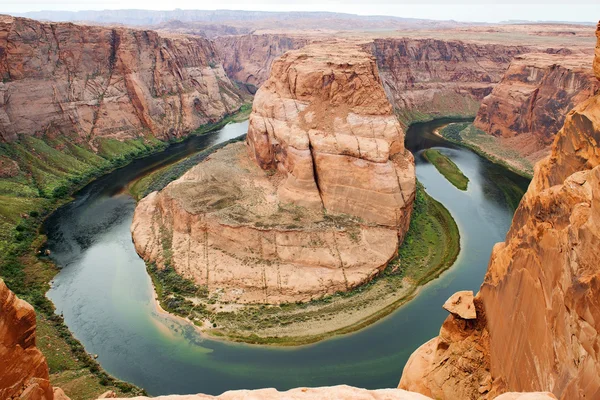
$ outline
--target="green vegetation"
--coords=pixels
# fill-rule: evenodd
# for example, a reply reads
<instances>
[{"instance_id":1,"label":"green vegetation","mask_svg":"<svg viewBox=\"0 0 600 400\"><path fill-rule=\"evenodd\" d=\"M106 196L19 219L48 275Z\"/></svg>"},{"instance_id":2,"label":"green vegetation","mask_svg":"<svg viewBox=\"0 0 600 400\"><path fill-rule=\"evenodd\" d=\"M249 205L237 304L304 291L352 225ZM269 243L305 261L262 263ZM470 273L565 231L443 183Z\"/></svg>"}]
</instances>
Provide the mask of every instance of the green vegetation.
<instances>
[{"instance_id":1,"label":"green vegetation","mask_svg":"<svg viewBox=\"0 0 600 400\"><path fill-rule=\"evenodd\" d=\"M49 288L49 283L59 269L39 251L47 239L39 231L44 219L59 206L71 200L70 195L94 179L133 160L164 149L168 144L153 137L136 139L122 142L114 139L96 139L92 146L76 137L45 135L40 137L22 136L14 143L0 143L0 276L11 290L35 307L38 321L38 341L40 349L47 359L53 384L61 387L72 400L94 398L108 390L112 390L122 397L144 394L144 391L131 384L117 380L104 372L94 358L87 354L80 342L73 337L60 316L54 314L54 304L44 296ZM205 126L203 132L220 127L224 122ZM241 118L238 114L226 116L227 122ZM244 105L240 115L248 115L249 106Z\"/></svg>"},{"instance_id":2,"label":"green vegetation","mask_svg":"<svg viewBox=\"0 0 600 400\"><path fill-rule=\"evenodd\" d=\"M252 109L252 103L244 103L236 112L225 116L224 118L217 122L204 125L196 129L193 133L196 134L202 134L219 129L232 122L240 122L248 119Z\"/></svg>"},{"instance_id":3,"label":"green vegetation","mask_svg":"<svg viewBox=\"0 0 600 400\"><path fill-rule=\"evenodd\" d=\"M451 183L460 190L467 190L469 180L462 172L454 162L437 150L433 149L428 149L423 152L425 158L436 167L437 170Z\"/></svg>"},{"instance_id":4,"label":"green vegetation","mask_svg":"<svg viewBox=\"0 0 600 400\"><path fill-rule=\"evenodd\" d=\"M531 179L533 174L533 167L532 162L522 156L515 150L509 149L502 145L498 138L487 134L483 131L477 128L471 123L452 123L441 129L440 134L449 141L468 148L485 158L517 174L526 178Z\"/></svg>"},{"instance_id":5,"label":"green vegetation","mask_svg":"<svg viewBox=\"0 0 600 400\"><path fill-rule=\"evenodd\" d=\"M263 305L253 305L228 310L228 304L219 304L215 298L211 298L206 287L196 286L193 282L178 275L170 264L161 270L153 264L148 264L148 270L152 278L162 307L169 312L187 318L201 325L208 320L213 328L207 332L214 337L249 343L288 346L312 343L331 336L352 332L371 324L391 313L414 296L418 287L432 280L453 264L460 250L459 229L447 209L428 195L422 186L418 184L410 227L396 257L377 278L348 292L341 292L305 303L286 303L279 306ZM356 323L348 324L344 317L353 313L360 313L361 318ZM311 329L314 324L324 326L326 329ZM293 333L308 331L312 333L299 336Z\"/></svg>"},{"instance_id":6,"label":"green vegetation","mask_svg":"<svg viewBox=\"0 0 600 400\"><path fill-rule=\"evenodd\" d=\"M436 93L427 106L424 105L419 108L410 108L396 109L396 114L400 122L406 128L414 123L423 122L428 122L436 119L445 118L474 118L480 106L478 102L469 96L461 95L457 93Z\"/></svg>"}]
</instances>

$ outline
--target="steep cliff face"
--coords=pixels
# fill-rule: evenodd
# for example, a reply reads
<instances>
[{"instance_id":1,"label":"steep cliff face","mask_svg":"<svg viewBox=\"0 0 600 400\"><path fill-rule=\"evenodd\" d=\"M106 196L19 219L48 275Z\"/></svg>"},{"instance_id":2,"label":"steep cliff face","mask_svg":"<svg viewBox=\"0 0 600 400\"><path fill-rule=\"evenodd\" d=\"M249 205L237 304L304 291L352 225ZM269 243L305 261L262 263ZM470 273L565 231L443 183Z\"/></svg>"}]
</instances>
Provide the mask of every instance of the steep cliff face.
<instances>
[{"instance_id":1,"label":"steep cliff face","mask_svg":"<svg viewBox=\"0 0 600 400\"><path fill-rule=\"evenodd\" d=\"M400 387L448 399L453 397L439 388L459 385L460 376L452 370L468 371L482 370L488 391L479 390L481 385L471 384L466 398L490 398L493 394L509 390L544 390L552 392L560 399L600 398L600 356L598 352L600 325L600 274L597 251L600 246L600 96L596 96L579 105L567 115L563 128L556 135L550 156L536 165L534 178L517 211L505 242L494 247L485 280L475 301L483 312L477 315L476 326L461 322L465 327L449 342L444 340L444 327L434 342L443 344L424 345L413 354L404 371ZM469 358L476 342L481 346L481 357ZM457 318L452 314L444 325ZM473 340L477 335L486 340Z\"/></svg>"},{"instance_id":2,"label":"steep cliff face","mask_svg":"<svg viewBox=\"0 0 600 400\"><path fill-rule=\"evenodd\" d=\"M298 49L308 44L309 39L301 37L272 34L252 35L226 36L219 37L214 40L215 45L223 60L223 64L229 77L240 83L244 84L252 94L268 79L271 70L271 66L274 60L288 51Z\"/></svg>"},{"instance_id":3,"label":"steep cliff face","mask_svg":"<svg viewBox=\"0 0 600 400\"><path fill-rule=\"evenodd\" d=\"M535 153L548 148L564 121L567 113L576 105L593 96L600 91L600 85L595 78L590 65L593 57L586 55L568 55L533 53L515 57L501 81L483 101L475 122L475 126L492 135L507 138L520 136L518 141L513 141L515 150L526 156L532 156L536 159Z\"/></svg>"},{"instance_id":4,"label":"steep cliff face","mask_svg":"<svg viewBox=\"0 0 600 400\"><path fill-rule=\"evenodd\" d=\"M94 146L93 139L99 137L127 139L150 135L163 139L180 136L208 122L213 122L238 108L242 102L239 94L227 77L212 43L199 37L161 37L156 32L148 31L75 25L66 23L42 23L33 20L1 16L0 22L0 137L2 141L15 141L18 135L64 134Z\"/></svg>"},{"instance_id":5,"label":"steep cliff face","mask_svg":"<svg viewBox=\"0 0 600 400\"><path fill-rule=\"evenodd\" d=\"M288 53L274 63L270 79L257 91L251 115L247 143L227 146L158 193L154 193L141 201L136 209L132 229L136 249L143 258L162 267L170 265L178 272L202 285L221 300L245 303L275 303L307 300L350 289L373 278L396 253L398 244L408 227L415 190L414 161L403 145L403 132L393 114L378 77L374 59L355 45L343 43L313 45Z\"/></svg>"},{"instance_id":6,"label":"steep cliff face","mask_svg":"<svg viewBox=\"0 0 600 400\"><path fill-rule=\"evenodd\" d=\"M492 88L501 78L513 57L530 49L524 46L481 45L450 40L446 41L431 39L374 39L373 50L386 91L393 105L408 120L417 119L423 114L436 116L451 115L475 115L479 106L479 101L491 92Z\"/></svg>"},{"instance_id":7,"label":"steep cliff face","mask_svg":"<svg viewBox=\"0 0 600 400\"><path fill-rule=\"evenodd\" d=\"M18 398L28 400L51 400L55 398L53 389L49 381L48 365L43 355L36 347L36 317L32 306L26 302L17 298L6 286L1 278L0 280L0 398L5 399ZM56 399L62 399L66 398L60 389L58 389Z\"/></svg>"}]
</instances>

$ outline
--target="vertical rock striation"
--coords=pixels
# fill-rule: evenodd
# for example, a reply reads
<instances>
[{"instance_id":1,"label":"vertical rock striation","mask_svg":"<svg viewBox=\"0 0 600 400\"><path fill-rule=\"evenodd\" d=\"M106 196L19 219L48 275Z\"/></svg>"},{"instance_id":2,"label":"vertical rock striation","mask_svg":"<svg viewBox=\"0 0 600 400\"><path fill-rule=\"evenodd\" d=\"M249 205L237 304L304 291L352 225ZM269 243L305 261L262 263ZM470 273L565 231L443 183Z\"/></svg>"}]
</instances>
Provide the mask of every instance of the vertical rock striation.
<instances>
[{"instance_id":1,"label":"vertical rock striation","mask_svg":"<svg viewBox=\"0 0 600 400\"><path fill-rule=\"evenodd\" d=\"M48 366L43 355L37 347L35 334L36 326L36 317L32 306L26 302L17 298L14 293L7 288L2 279L0 280L0 398L5 399L17 398L27 400L52 400L54 396L49 380Z\"/></svg>"},{"instance_id":2,"label":"vertical rock striation","mask_svg":"<svg viewBox=\"0 0 600 400\"><path fill-rule=\"evenodd\" d=\"M308 44L309 39L303 37L289 36L278 34L249 34L251 35L228 36L222 36L214 39L215 46L222 57L225 70L230 78L246 86L247 90L253 93L268 79L273 61L287 51L298 49Z\"/></svg>"},{"instance_id":3,"label":"vertical rock striation","mask_svg":"<svg viewBox=\"0 0 600 400\"><path fill-rule=\"evenodd\" d=\"M492 135L508 139L505 143L519 152L535 161L546 155L550 144L563 124L567 113L575 106L595 95L600 91L600 84L596 80L590 65L592 57L587 55L571 55L532 53L515 57L500 82L483 101L475 122L475 126Z\"/></svg>"},{"instance_id":4,"label":"vertical rock striation","mask_svg":"<svg viewBox=\"0 0 600 400\"><path fill-rule=\"evenodd\" d=\"M460 386L465 372L480 371L481 380L468 384L461 398L491 398L495 394L510 390L521 391L550 391L559 399L600 398L600 336L600 267L598 256L600 245L600 95L581 103L567 115L564 125L555 138L550 156L536 165L534 178L517 211L505 241L494 247L485 280L475 300L477 307L477 322L460 321L459 330L451 337L446 334L447 325L457 322L454 315L448 317L438 337L420 348L410 357L399 386L444 399L454 398L447 388ZM477 358L471 355L479 345ZM596 71L596 77L600 80L600 71ZM595 66L600 60L598 53Z\"/></svg>"},{"instance_id":5,"label":"vertical rock striation","mask_svg":"<svg viewBox=\"0 0 600 400\"><path fill-rule=\"evenodd\" d=\"M176 36L163 37L152 31L77 25L66 23L43 23L29 19L0 16L0 141L13 141L20 135L64 134L93 145L93 138L108 137L122 140L151 135L161 139L179 137L203 124L216 121L239 107L243 102L237 90L226 75L211 41L197 37Z\"/></svg>"},{"instance_id":6,"label":"vertical rock striation","mask_svg":"<svg viewBox=\"0 0 600 400\"><path fill-rule=\"evenodd\" d=\"M475 115L479 107L479 102L490 93L495 84L499 82L505 70L514 56L531 50L524 46L508 46L496 44L481 45L454 40L416 39L403 38L395 39L374 39L373 49L385 89L393 105L405 121L409 122L431 116L463 115L464 116Z\"/></svg>"}]
</instances>

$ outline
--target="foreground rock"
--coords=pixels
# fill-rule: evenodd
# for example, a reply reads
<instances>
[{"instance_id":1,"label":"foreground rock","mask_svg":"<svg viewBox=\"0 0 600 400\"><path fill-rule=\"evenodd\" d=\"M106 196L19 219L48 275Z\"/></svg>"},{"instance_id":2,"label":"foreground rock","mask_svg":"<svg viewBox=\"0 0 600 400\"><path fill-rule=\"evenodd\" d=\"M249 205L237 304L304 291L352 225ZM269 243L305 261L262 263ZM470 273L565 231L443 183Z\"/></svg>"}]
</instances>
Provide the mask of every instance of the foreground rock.
<instances>
[{"instance_id":1,"label":"foreground rock","mask_svg":"<svg viewBox=\"0 0 600 400\"><path fill-rule=\"evenodd\" d=\"M492 135L502 138L506 147L516 150L534 162L548 154L549 146L562 125L569 110L593 96L600 91L600 87L590 67L592 56L584 54L563 55L555 54L533 53L515 57L500 82L493 90L491 94L484 99L475 121L475 126Z\"/></svg>"},{"instance_id":2,"label":"foreground rock","mask_svg":"<svg viewBox=\"0 0 600 400\"><path fill-rule=\"evenodd\" d=\"M216 121L226 114L238 109L242 102L239 94L224 72L215 49L210 41L197 37L163 37L152 31L86 26L67 23L43 23L29 19L0 16L0 137L0 141L14 141L18 135L69 135L77 142L90 142L93 148L95 138L106 137L122 140L151 135L163 139L179 137L203 124Z\"/></svg>"},{"instance_id":3,"label":"foreground rock","mask_svg":"<svg viewBox=\"0 0 600 400\"><path fill-rule=\"evenodd\" d=\"M49 372L46 360L36 345L36 317L33 307L26 302L17 298L14 293L7 288L2 279L0 281L0 398L5 399L16 398L30 400L50 400L54 398L63 400L67 397L58 388L56 398L53 389L49 381Z\"/></svg>"},{"instance_id":4,"label":"foreground rock","mask_svg":"<svg viewBox=\"0 0 600 400\"><path fill-rule=\"evenodd\" d=\"M239 144L227 146L158 193L153 193L139 203L134 216L132 232L137 251L145 260L157 263L159 267L172 266L178 273L208 287L209 293L220 300L244 303L276 303L308 300L352 288L370 280L394 257L408 227L415 190L414 163L411 154L403 147L404 135L385 96L373 58L354 44L334 43L310 46L288 53L274 64L271 76L257 93L253 106L246 146Z\"/></svg>"},{"instance_id":5,"label":"foreground rock","mask_svg":"<svg viewBox=\"0 0 600 400\"><path fill-rule=\"evenodd\" d=\"M494 247L486 276L480 292L474 300L477 310L477 319L471 322L458 320L453 314L444 322L439 336L421 347L409 358L399 387L443 399L459 398L464 399L489 398L508 390L526 391L543 390L551 392L559 399L600 398L600 357L597 350L600 327L600 272L597 253L600 243L600 96L596 96L579 105L567 115L564 126L557 134L549 157L538 163L533 180L516 213L505 241Z\"/></svg>"}]
</instances>

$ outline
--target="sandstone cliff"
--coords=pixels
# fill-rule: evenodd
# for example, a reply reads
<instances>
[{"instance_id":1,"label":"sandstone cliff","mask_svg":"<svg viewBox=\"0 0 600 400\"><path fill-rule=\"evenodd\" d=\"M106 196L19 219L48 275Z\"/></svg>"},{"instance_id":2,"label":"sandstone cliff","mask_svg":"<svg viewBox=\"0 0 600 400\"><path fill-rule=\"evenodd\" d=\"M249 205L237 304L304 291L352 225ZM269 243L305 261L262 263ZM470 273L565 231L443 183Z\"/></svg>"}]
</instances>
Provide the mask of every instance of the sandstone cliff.
<instances>
[{"instance_id":1,"label":"sandstone cliff","mask_svg":"<svg viewBox=\"0 0 600 400\"><path fill-rule=\"evenodd\" d=\"M482 99L491 92L493 86L501 80L503 74L513 57L531 49L524 46L508 46L496 44L481 45L453 40L419 39L399 38L401 39L374 39L373 50L388 97L394 106L407 121L422 118L423 114L433 116L456 115L475 115Z\"/></svg>"},{"instance_id":2,"label":"sandstone cliff","mask_svg":"<svg viewBox=\"0 0 600 400\"><path fill-rule=\"evenodd\" d=\"M272 64L275 59L290 50L298 49L308 44L309 39L302 37L270 34L252 35L224 36L214 39L215 46L222 57L225 70L230 78L246 86L249 91L254 94L258 88L266 81L269 76Z\"/></svg>"},{"instance_id":3,"label":"sandstone cliff","mask_svg":"<svg viewBox=\"0 0 600 400\"><path fill-rule=\"evenodd\" d=\"M158 193L153 193L139 203L134 216L132 232L137 251L147 261L156 262L160 267L171 266L182 275L208 287L210 294L221 300L245 303L275 303L308 300L352 288L372 279L394 256L408 226L415 190L414 161L403 145L404 135L381 86L374 59L354 44L330 43L311 46L290 52L275 62L269 79L256 94L251 115L247 143L227 146Z\"/></svg>"},{"instance_id":4,"label":"sandstone cliff","mask_svg":"<svg viewBox=\"0 0 600 400\"><path fill-rule=\"evenodd\" d=\"M0 141L13 141L20 135L62 134L71 136L94 147L93 139L100 137L111 137L119 140L151 135L161 139L179 137L203 124L215 121L238 108L243 103L236 88L225 74L215 49L210 41L197 37L163 37L152 31L137 30L76 25L68 23L43 23L29 19L0 16Z\"/></svg>"},{"instance_id":5,"label":"sandstone cliff","mask_svg":"<svg viewBox=\"0 0 600 400\"><path fill-rule=\"evenodd\" d=\"M593 96L600 91L600 84L596 80L590 66L592 57L584 54L570 55L534 53L515 57L500 82L483 101L475 122L475 126L490 134L507 139L503 143L535 161L544 156L555 135L563 124L567 113L576 105Z\"/></svg>"},{"instance_id":6,"label":"sandstone cliff","mask_svg":"<svg viewBox=\"0 0 600 400\"><path fill-rule=\"evenodd\" d=\"M36 317L32 306L26 302L17 298L6 286L1 278L0 280L0 399L7 399L17 398L27 400L51 400L55 398L53 389L49 381L48 365L42 353L37 349L35 332L36 328ZM56 399L67 399L60 389L56 389L57 393Z\"/></svg>"},{"instance_id":7,"label":"sandstone cliff","mask_svg":"<svg viewBox=\"0 0 600 400\"><path fill-rule=\"evenodd\" d=\"M475 300L477 307L477 320L467 322L454 314L448 317L438 337L417 349L407 364L399 387L444 399L453 398L452 387L462 391L463 398L492 398L494 394L509 390L525 391L544 390L552 392L560 399L600 398L600 357L598 352L600 324L599 288L600 274L597 251L600 246L600 96L596 96L579 105L567 115L563 128L556 135L550 156L536 165L534 178L517 211L505 242L494 247L485 280ZM463 380L465 374L475 375L477 379Z\"/></svg>"}]
</instances>

